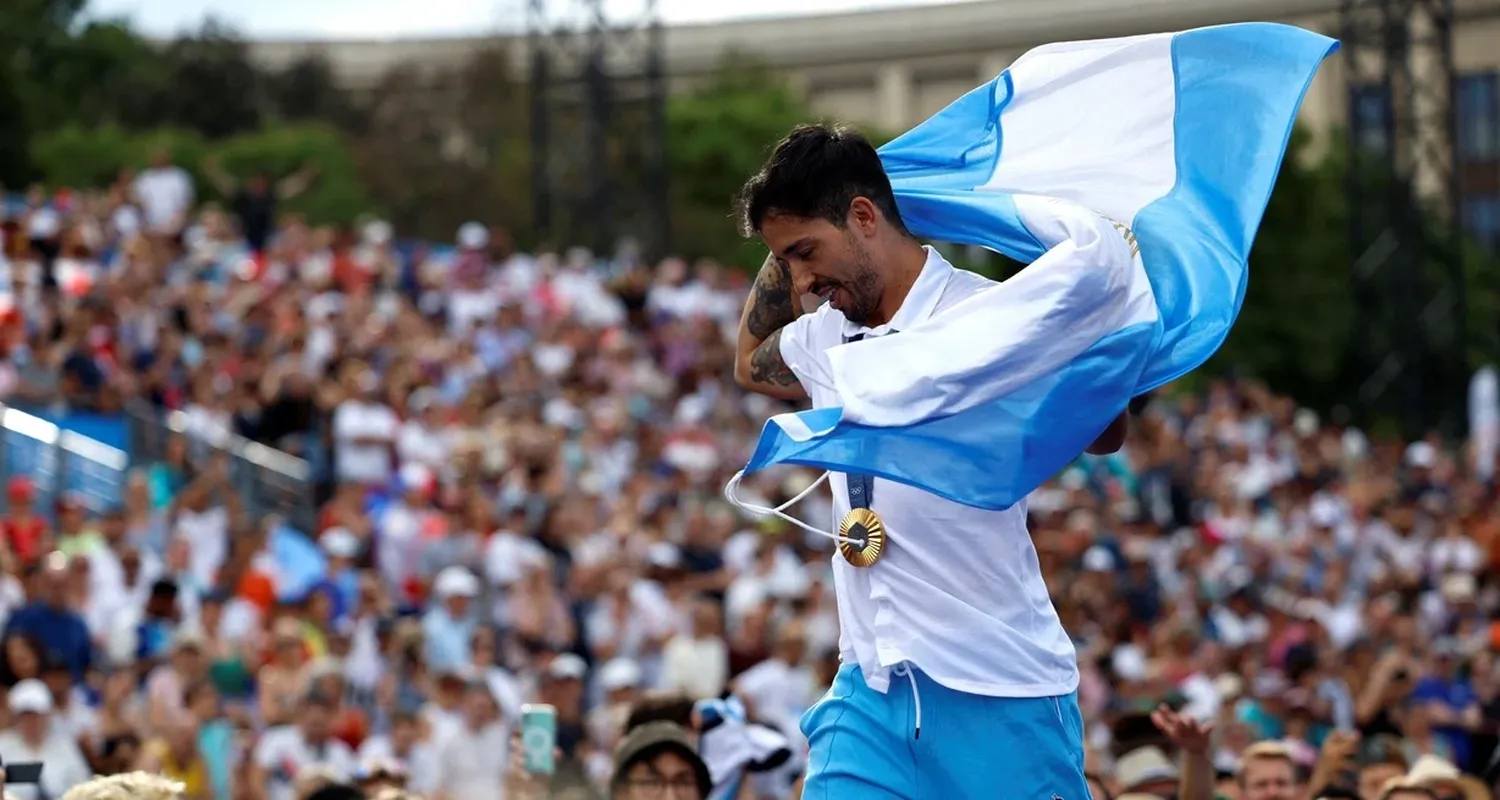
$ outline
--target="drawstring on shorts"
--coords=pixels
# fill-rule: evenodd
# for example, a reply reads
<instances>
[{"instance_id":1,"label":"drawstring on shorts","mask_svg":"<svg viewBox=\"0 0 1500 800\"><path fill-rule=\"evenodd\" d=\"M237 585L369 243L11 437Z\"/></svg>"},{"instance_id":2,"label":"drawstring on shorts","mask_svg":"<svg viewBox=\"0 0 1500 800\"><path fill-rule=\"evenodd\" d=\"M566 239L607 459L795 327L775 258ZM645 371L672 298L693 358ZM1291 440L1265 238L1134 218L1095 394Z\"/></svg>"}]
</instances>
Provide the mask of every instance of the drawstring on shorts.
<instances>
[{"instance_id":1,"label":"drawstring on shorts","mask_svg":"<svg viewBox=\"0 0 1500 800\"><path fill-rule=\"evenodd\" d=\"M903 661L893 668L894 674L905 676L908 680L913 694L914 714L914 739L919 739L922 720L921 700L915 675L908 662Z\"/></svg>"}]
</instances>

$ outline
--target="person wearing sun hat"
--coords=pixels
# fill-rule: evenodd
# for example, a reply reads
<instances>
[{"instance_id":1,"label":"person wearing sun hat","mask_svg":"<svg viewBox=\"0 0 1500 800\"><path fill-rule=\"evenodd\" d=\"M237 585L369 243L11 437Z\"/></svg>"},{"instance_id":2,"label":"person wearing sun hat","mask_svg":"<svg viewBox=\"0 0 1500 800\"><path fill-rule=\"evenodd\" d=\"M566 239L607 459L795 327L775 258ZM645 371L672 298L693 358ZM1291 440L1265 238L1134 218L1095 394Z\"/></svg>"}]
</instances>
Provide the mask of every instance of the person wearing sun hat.
<instances>
[{"instance_id":1,"label":"person wearing sun hat","mask_svg":"<svg viewBox=\"0 0 1500 800\"><path fill-rule=\"evenodd\" d=\"M611 800L632 800L636 798L663 797L662 790L670 786L674 797L704 800L712 787L709 770L699 755L687 730L671 722L659 721L644 724L632 731L622 739L615 752L613 774L611 780Z\"/></svg>"},{"instance_id":2,"label":"person wearing sun hat","mask_svg":"<svg viewBox=\"0 0 1500 800\"><path fill-rule=\"evenodd\" d=\"M1478 778L1464 773L1449 760L1433 755L1422 755L1414 762L1404 779L1405 785L1427 790L1440 800L1451 798L1466 800L1491 800L1491 793Z\"/></svg>"}]
</instances>

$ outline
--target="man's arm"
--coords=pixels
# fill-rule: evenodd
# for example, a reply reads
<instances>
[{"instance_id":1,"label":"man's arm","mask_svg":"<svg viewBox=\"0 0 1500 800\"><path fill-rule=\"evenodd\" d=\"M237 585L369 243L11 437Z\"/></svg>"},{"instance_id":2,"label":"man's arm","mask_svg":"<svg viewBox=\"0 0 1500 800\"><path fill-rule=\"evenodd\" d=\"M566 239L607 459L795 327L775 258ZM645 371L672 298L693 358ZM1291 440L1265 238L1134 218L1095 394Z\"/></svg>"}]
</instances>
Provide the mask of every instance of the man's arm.
<instances>
[{"instance_id":1,"label":"man's arm","mask_svg":"<svg viewBox=\"0 0 1500 800\"><path fill-rule=\"evenodd\" d=\"M781 399L799 400L807 397L798 380L781 355L780 340L782 329L799 317L800 309L788 272L770 255L757 276L743 312L738 339L734 372L736 382L745 389Z\"/></svg>"},{"instance_id":2,"label":"man's arm","mask_svg":"<svg viewBox=\"0 0 1500 800\"><path fill-rule=\"evenodd\" d=\"M1117 452L1123 447L1128 429L1128 412L1122 412L1108 427L1085 451L1092 455L1104 455Z\"/></svg>"}]
</instances>

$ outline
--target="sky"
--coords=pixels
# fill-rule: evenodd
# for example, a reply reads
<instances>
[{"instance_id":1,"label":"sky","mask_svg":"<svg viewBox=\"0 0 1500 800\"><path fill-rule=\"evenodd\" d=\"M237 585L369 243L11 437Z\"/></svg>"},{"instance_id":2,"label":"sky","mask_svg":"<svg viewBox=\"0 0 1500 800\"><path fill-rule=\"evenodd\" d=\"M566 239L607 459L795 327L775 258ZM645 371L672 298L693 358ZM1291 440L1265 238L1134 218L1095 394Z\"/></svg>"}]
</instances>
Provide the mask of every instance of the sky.
<instances>
[{"instance_id":1,"label":"sky","mask_svg":"<svg viewBox=\"0 0 1500 800\"><path fill-rule=\"evenodd\" d=\"M154 36L170 36L186 28L194 28L209 15L231 24L244 36L259 39L396 38L487 33L523 27L527 0L90 0L89 9L94 17L128 17L139 30ZM735 18L857 11L884 7L936 4L955 0L657 0L664 20L669 24L718 21ZM605 0L608 15L621 19L640 19L645 0ZM548 0L556 15L581 6L580 0Z\"/></svg>"}]
</instances>

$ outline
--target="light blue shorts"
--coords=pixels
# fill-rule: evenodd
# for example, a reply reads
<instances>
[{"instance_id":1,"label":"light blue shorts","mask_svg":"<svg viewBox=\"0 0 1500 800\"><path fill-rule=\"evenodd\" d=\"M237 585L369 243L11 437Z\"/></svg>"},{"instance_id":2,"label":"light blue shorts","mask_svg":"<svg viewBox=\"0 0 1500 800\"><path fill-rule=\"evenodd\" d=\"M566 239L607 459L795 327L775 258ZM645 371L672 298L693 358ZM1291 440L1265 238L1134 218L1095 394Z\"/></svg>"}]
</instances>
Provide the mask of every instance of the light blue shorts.
<instances>
[{"instance_id":1,"label":"light blue shorts","mask_svg":"<svg viewBox=\"0 0 1500 800\"><path fill-rule=\"evenodd\" d=\"M963 693L943 687L912 667L911 677L893 673L887 694L869 689L857 665L844 664L827 694L801 718L801 728L811 744L803 800L1090 800L1084 773L1083 723L1075 695L1037 698L997 698ZM921 720L919 735L915 721L919 699Z\"/></svg>"}]
</instances>

